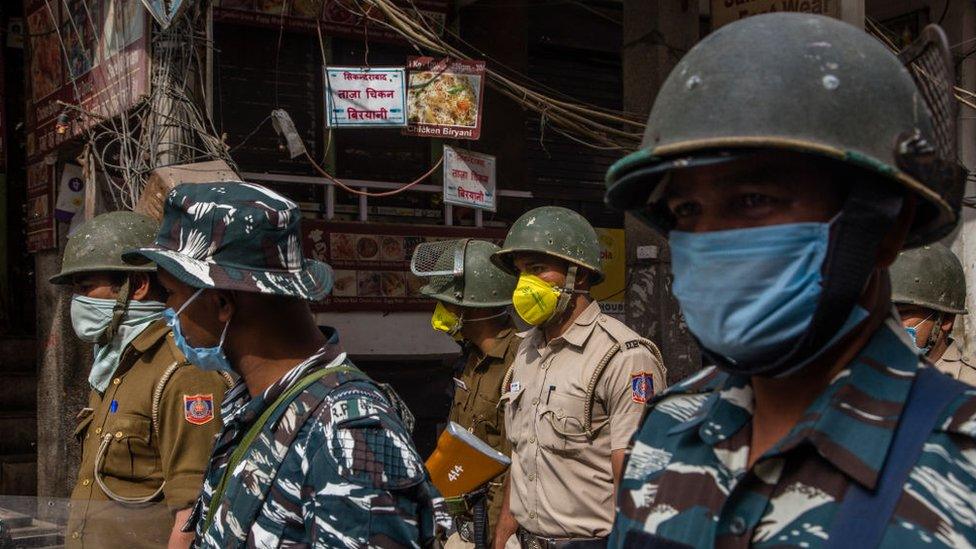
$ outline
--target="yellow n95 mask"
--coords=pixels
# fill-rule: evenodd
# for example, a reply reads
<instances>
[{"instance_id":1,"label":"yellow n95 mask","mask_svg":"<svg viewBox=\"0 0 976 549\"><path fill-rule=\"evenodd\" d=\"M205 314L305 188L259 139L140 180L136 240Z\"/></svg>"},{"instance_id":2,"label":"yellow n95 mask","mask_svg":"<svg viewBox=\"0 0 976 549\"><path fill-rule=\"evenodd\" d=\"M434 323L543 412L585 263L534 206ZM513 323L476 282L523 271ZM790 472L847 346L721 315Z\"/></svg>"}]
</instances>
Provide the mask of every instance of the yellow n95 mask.
<instances>
[{"instance_id":1,"label":"yellow n95 mask","mask_svg":"<svg viewBox=\"0 0 976 549\"><path fill-rule=\"evenodd\" d=\"M460 332L462 325L462 319L457 315L445 307L441 302L437 302L436 306L431 319L431 325L434 330L443 332L451 336L458 341L462 339Z\"/></svg>"},{"instance_id":2,"label":"yellow n95 mask","mask_svg":"<svg viewBox=\"0 0 976 549\"><path fill-rule=\"evenodd\" d=\"M513 305L516 312L526 323L535 326L541 325L551 318L556 313L560 303L561 290L555 286L534 275L522 273L519 278L513 294Z\"/></svg>"}]
</instances>

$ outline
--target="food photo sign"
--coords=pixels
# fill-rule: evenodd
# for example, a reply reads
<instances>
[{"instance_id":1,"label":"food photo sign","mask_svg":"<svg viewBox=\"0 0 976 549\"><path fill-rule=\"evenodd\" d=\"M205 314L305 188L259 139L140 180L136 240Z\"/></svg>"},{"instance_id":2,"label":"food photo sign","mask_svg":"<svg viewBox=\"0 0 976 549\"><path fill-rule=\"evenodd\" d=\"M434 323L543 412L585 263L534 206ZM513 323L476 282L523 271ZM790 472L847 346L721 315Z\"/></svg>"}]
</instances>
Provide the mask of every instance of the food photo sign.
<instances>
[{"instance_id":1,"label":"food photo sign","mask_svg":"<svg viewBox=\"0 0 976 549\"><path fill-rule=\"evenodd\" d=\"M326 87L326 101L327 125L331 128L368 127L403 127L407 125L406 112L406 84L405 68L337 67L325 67L324 72Z\"/></svg>"},{"instance_id":2,"label":"food photo sign","mask_svg":"<svg viewBox=\"0 0 976 549\"><path fill-rule=\"evenodd\" d=\"M334 270L335 281L332 293L322 301L313 305L314 310L344 311L365 310L394 311L427 311L431 309L431 300L419 293L426 280L412 274L409 265L414 249L422 242L468 237L501 241L506 233L505 229L382 224L338 223L320 220L302 219L303 249L306 256L328 263Z\"/></svg>"},{"instance_id":3,"label":"food photo sign","mask_svg":"<svg viewBox=\"0 0 976 549\"><path fill-rule=\"evenodd\" d=\"M404 134L425 137L476 140L480 138L482 115L482 102L484 86L485 62L479 61L426 57L408 57L409 77L407 103L408 124Z\"/></svg>"}]
</instances>

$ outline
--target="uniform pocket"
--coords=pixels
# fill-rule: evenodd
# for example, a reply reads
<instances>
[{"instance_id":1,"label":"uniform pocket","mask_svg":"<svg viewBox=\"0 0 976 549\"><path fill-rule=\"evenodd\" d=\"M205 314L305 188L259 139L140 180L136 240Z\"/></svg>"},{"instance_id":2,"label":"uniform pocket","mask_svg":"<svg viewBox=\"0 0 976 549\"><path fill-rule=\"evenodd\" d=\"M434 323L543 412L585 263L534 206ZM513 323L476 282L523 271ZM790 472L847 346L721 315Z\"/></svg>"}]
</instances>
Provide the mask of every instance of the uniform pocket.
<instances>
[{"instance_id":1,"label":"uniform pocket","mask_svg":"<svg viewBox=\"0 0 976 549\"><path fill-rule=\"evenodd\" d=\"M521 436L520 430L513 426L514 415L519 412L521 406L524 390L520 389L517 391L511 391L507 392L502 395L498 404L498 410L504 417L504 423L507 436L509 440L513 445L517 445Z\"/></svg>"},{"instance_id":2,"label":"uniform pocket","mask_svg":"<svg viewBox=\"0 0 976 549\"><path fill-rule=\"evenodd\" d=\"M584 414L584 399L561 393L554 392L548 395L546 402L540 403L540 414L538 432L540 446L554 452L569 453L574 453L578 445L573 443L585 442L588 438L585 432L583 420Z\"/></svg>"},{"instance_id":3,"label":"uniform pocket","mask_svg":"<svg viewBox=\"0 0 976 549\"><path fill-rule=\"evenodd\" d=\"M504 410L500 407L497 399L486 398L480 391L474 398L474 405L472 411L472 416L473 420L472 425L474 434L494 447L498 446L501 441L504 428Z\"/></svg>"},{"instance_id":4,"label":"uniform pocket","mask_svg":"<svg viewBox=\"0 0 976 549\"><path fill-rule=\"evenodd\" d=\"M102 465L101 471L104 475L127 480L143 480L161 470L159 458L151 443L151 418L132 414L114 414L107 423L104 436L111 436Z\"/></svg>"},{"instance_id":5,"label":"uniform pocket","mask_svg":"<svg viewBox=\"0 0 976 549\"><path fill-rule=\"evenodd\" d=\"M94 417L92 408L85 408L77 415L77 422L78 422L73 434L75 439L80 442L83 440L86 433L93 420Z\"/></svg>"}]
</instances>

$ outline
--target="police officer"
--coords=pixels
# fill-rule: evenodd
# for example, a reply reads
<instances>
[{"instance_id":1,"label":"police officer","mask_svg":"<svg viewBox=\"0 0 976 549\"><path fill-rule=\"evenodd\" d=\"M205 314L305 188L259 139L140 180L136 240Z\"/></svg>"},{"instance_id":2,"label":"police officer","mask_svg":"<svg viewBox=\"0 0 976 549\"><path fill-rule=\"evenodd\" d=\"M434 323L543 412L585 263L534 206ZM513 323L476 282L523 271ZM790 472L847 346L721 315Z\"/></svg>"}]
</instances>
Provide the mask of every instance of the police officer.
<instances>
[{"instance_id":1,"label":"police officer","mask_svg":"<svg viewBox=\"0 0 976 549\"><path fill-rule=\"evenodd\" d=\"M196 547L285 546L340 547L389 546L417 546L435 538L435 526L450 527L450 521L414 447L406 423L413 423L401 401L356 368L348 359L333 328L320 331L307 303L323 299L332 288L333 276L329 265L302 257L299 209L295 203L261 186L245 183L179 184L166 198L163 223L154 244L124 255L128 261L150 260L159 265L161 282L168 291L169 318L177 346L196 363L240 375L240 382L227 393L221 414L225 424L216 441L200 497L186 526L196 530Z\"/></svg>"},{"instance_id":2,"label":"police officer","mask_svg":"<svg viewBox=\"0 0 976 549\"><path fill-rule=\"evenodd\" d=\"M963 354L951 335L957 315L967 314L965 307L966 286L965 275L960 261L949 248L939 243L901 252L891 268L892 296L906 330L918 349L942 371L969 384L976 384L976 361Z\"/></svg>"},{"instance_id":3,"label":"police officer","mask_svg":"<svg viewBox=\"0 0 976 549\"><path fill-rule=\"evenodd\" d=\"M640 418L645 400L665 386L665 368L656 347L616 320L603 314L588 291L603 279L597 234L585 218L566 208L547 206L528 211L513 224L501 249L491 256L496 265L519 276L512 303L520 318L534 327L527 333L504 384L505 429L512 446L512 464L508 486L508 512L518 524L518 538L523 547L547 547L569 543L578 548L604 546L612 524L614 491L622 470L624 452ZM506 541L498 535L496 548Z\"/></svg>"},{"instance_id":4,"label":"police officer","mask_svg":"<svg viewBox=\"0 0 976 549\"><path fill-rule=\"evenodd\" d=\"M432 319L432 327L458 340L463 346L462 356L454 373L454 394L449 420L457 423L503 454L508 455L512 452L504 430L504 415L498 404L502 391L502 382L514 358L521 340L516 333L509 310L516 278L491 263L491 255L500 248L492 243L470 239L422 243L416 248L412 260L412 269L415 274L429 277L429 283L420 289L422 294L434 298L437 303ZM502 506L504 474L491 481L487 494L470 494L464 497L446 499L458 532L448 539L446 547L491 547L492 529L497 525ZM514 533L514 524L500 527L505 540ZM457 262L461 269L454 269Z\"/></svg>"},{"instance_id":5,"label":"police officer","mask_svg":"<svg viewBox=\"0 0 976 549\"><path fill-rule=\"evenodd\" d=\"M125 211L102 214L82 224L67 241L60 273L50 279L53 284L71 285L74 293L71 304L71 322L79 339L94 344L94 360L88 377L92 390L88 406L79 413L75 436L82 444L82 462L72 496L66 543L70 547L145 546L188 545L192 538L179 531L200 491L212 441L221 424L215 413L229 384L219 373L202 371L188 363L176 347L173 336L163 317L165 292L158 283L153 263L134 267L123 262L121 255L125 249L152 244L158 224L147 216Z\"/></svg>"},{"instance_id":6,"label":"police officer","mask_svg":"<svg viewBox=\"0 0 976 549\"><path fill-rule=\"evenodd\" d=\"M613 165L607 175L609 204L635 212L669 239L676 297L691 332L713 364L655 398L636 435L620 488L611 547L845 547L968 546L976 543L972 503L976 497L976 475L970 455L976 444L972 421L976 398L964 385L923 364L892 309L888 269L903 246L916 246L941 238L957 224L962 187L953 149L936 140L953 135L952 118L935 120L909 73L882 44L861 30L831 18L799 13L777 13L751 17L725 26L701 41L679 62L656 96L642 149ZM932 26L923 33L929 97L951 106L951 61L943 33ZM934 69L949 66L947 79Z\"/></svg>"}]
</instances>

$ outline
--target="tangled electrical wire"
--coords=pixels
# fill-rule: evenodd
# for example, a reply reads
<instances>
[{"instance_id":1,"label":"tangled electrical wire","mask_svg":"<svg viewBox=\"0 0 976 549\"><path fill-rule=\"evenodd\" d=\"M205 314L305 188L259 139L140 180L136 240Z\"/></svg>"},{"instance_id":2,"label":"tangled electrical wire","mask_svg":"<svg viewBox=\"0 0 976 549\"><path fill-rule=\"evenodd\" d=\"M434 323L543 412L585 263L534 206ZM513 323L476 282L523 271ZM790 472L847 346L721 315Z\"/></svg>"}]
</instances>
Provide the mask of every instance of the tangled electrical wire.
<instances>
[{"instance_id":1,"label":"tangled electrical wire","mask_svg":"<svg viewBox=\"0 0 976 549\"><path fill-rule=\"evenodd\" d=\"M88 181L93 183L96 171L101 171L116 207L132 209L138 200L151 172L159 167L220 159L235 167L224 142L220 140L210 118L200 111L193 99L195 94L204 95L204 66L199 50L211 46L197 30L201 9L198 4L194 10L186 10L165 30L153 25L148 95L134 99L131 77L123 71L118 62L104 62L110 80L103 91L112 99L104 114L84 109L74 74L70 80L75 88L75 104L61 104L80 118L85 137L85 145L80 160ZM102 37L128 44L134 29L127 28L124 3L119 2L113 13L116 19L112 28L119 36ZM60 29L55 27L66 61L70 62ZM73 17L69 17L72 26L67 30L81 34ZM89 11L87 18L96 36L100 36ZM143 9L139 3L128 9Z\"/></svg>"},{"instance_id":2,"label":"tangled electrical wire","mask_svg":"<svg viewBox=\"0 0 976 549\"><path fill-rule=\"evenodd\" d=\"M488 85L527 109L539 114L544 124L554 131L582 144L596 149L629 151L637 148L643 135L644 121L629 114L582 104L572 100L555 98L524 85L492 68L487 68L486 72ZM389 0L353 0L350 8L345 1L339 4L355 15L376 25L387 28L399 34L415 47L450 57L469 58L467 54L446 42L431 26L412 2L412 14Z\"/></svg>"}]
</instances>

